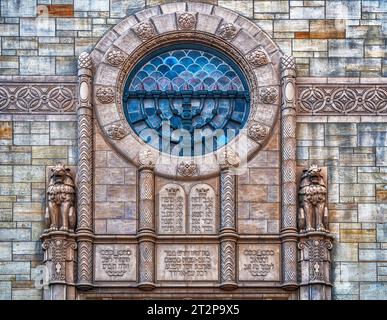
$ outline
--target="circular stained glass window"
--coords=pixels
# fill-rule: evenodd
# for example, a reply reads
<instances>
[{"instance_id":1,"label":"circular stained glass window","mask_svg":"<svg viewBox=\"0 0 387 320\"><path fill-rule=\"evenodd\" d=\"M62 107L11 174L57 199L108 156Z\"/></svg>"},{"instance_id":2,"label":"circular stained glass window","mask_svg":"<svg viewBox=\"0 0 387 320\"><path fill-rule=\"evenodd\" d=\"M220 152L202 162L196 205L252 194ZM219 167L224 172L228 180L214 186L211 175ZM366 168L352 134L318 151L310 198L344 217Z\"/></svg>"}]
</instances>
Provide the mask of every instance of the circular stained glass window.
<instances>
[{"instance_id":1,"label":"circular stained glass window","mask_svg":"<svg viewBox=\"0 0 387 320\"><path fill-rule=\"evenodd\" d=\"M182 156L193 156L206 154L216 150L223 146L233 139L244 126L248 118L250 99L246 78L236 63L225 55L211 48L204 46L182 45L168 47L157 51L142 59L129 76L126 83L123 99L125 115L133 131L144 141L162 152Z\"/></svg>"}]
</instances>

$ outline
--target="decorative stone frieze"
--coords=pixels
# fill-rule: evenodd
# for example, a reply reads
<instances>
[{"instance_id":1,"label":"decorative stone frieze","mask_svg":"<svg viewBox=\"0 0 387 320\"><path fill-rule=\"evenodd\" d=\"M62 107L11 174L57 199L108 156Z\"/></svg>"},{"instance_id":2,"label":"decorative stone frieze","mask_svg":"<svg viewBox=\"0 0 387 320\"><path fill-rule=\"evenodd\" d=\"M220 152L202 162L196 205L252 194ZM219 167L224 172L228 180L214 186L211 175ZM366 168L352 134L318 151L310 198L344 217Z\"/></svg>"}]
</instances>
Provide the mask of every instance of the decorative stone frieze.
<instances>
[{"instance_id":1,"label":"decorative stone frieze","mask_svg":"<svg viewBox=\"0 0 387 320\"><path fill-rule=\"evenodd\" d=\"M111 139L118 140L122 139L124 137L128 134L127 130L123 124L121 123L116 123L109 125L106 129L107 134Z\"/></svg>"},{"instance_id":2,"label":"decorative stone frieze","mask_svg":"<svg viewBox=\"0 0 387 320\"><path fill-rule=\"evenodd\" d=\"M251 65L256 68L268 64L269 62L268 58L265 52L261 50L257 49L249 53L246 57L246 58Z\"/></svg>"},{"instance_id":3,"label":"decorative stone frieze","mask_svg":"<svg viewBox=\"0 0 387 320\"><path fill-rule=\"evenodd\" d=\"M224 23L219 27L218 34L219 36L226 40L231 40L236 36L238 32L238 28L232 23Z\"/></svg>"},{"instance_id":4,"label":"decorative stone frieze","mask_svg":"<svg viewBox=\"0 0 387 320\"><path fill-rule=\"evenodd\" d=\"M101 87L97 89L96 94L98 101L104 104L110 103L114 101L115 95L114 90L111 88Z\"/></svg>"},{"instance_id":5,"label":"decorative stone frieze","mask_svg":"<svg viewBox=\"0 0 387 320\"><path fill-rule=\"evenodd\" d=\"M125 58L125 54L120 50L116 49L112 49L112 50L108 52L106 60L113 66L118 66L122 64L124 62Z\"/></svg>"},{"instance_id":6,"label":"decorative stone frieze","mask_svg":"<svg viewBox=\"0 0 387 320\"><path fill-rule=\"evenodd\" d=\"M154 27L150 22L144 21L143 21L134 27L134 30L138 37L142 40L147 40L155 36L156 32Z\"/></svg>"},{"instance_id":7,"label":"decorative stone frieze","mask_svg":"<svg viewBox=\"0 0 387 320\"><path fill-rule=\"evenodd\" d=\"M184 12L186 13L179 13L178 16L177 20L178 26L180 30L190 30L195 29L196 23L196 18L195 14L188 12Z\"/></svg>"}]
</instances>

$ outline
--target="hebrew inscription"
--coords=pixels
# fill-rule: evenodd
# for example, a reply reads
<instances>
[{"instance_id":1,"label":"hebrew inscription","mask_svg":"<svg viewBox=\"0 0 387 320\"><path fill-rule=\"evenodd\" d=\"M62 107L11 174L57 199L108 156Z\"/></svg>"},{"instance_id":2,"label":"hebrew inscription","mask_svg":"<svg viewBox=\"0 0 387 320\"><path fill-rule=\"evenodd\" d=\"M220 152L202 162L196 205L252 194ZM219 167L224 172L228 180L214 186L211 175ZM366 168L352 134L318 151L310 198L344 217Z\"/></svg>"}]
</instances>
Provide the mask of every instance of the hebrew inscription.
<instances>
[{"instance_id":1,"label":"hebrew inscription","mask_svg":"<svg viewBox=\"0 0 387 320\"><path fill-rule=\"evenodd\" d=\"M273 244L241 244L239 247L239 280L256 281L279 281L279 245Z\"/></svg>"},{"instance_id":2,"label":"hebrew inscription","mask_svg":"<svg viewBox=\"0 0 387 320\"><path fill-rule=\"evenodd\" d=\"M212 234L216 232L216 228L215 209L216 211L215 198L216 200L214 189L210 185L206 184L197 184L191 189L189 199L190 206L189 229L190 234Z\"/></svg>"},{"instance_id":3,"label":"hebrew inscription","mask_svg":"<svg viewBox=\"0 0 387 320\"><path fill-rule=\"evenodd\" d=\"M185 195L184 191L182 187L176 184L167 184L160 189L159 196L159 221L158 225L160 234L183 234L186 232L185 225L185 212L186 210Z\"/></svg>"},{"instance_id":4,"label":"hebrew inscription","mask_svg":"<svg viewBox=\"0 0 387 320\"><path fill-rule=\"evenodd\" d=\"M95 281L136 281L136 245L96 245L95 250Z\"/></svg>"},{"instance_id":5,"label":"hebrew inscription","mask_svg":"<svg viewBox=\"0 0 387 320\"><path fill-rule=\"evenodd\" d=\"M204 244L198 245L194 244L190 245L171 245L157 245L157 279L163 281L218 281L218 245L214 244Z\"/></svg>"}]
</instances>

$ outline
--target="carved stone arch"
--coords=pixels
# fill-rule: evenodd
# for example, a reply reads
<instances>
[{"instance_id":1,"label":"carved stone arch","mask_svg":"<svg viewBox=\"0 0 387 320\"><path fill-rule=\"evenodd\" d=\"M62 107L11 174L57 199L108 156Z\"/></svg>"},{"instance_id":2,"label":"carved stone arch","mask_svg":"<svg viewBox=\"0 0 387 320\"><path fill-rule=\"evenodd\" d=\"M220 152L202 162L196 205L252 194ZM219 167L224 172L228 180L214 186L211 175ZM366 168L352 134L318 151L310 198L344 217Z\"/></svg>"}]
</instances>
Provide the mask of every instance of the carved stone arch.
<instances>
[{"instance_id":1,"label":"carved stone arch","mask_svg":"<svg viewBox=\"0 0 387 320\"><path fill-rule=\"evenodd\" d=\"M138 164L138 154L145 144L132 130L124 116L122 102L123 88L128 75L142 58L150 52L169 45L185 42L212 46L227 55L240 67L248 82L251 98L249 118L242 132L227 145L231 148L245 138L244 154L249 158L265 145L275 124L280 104L280 72L279 67L282 53L278 47L262 29L244 17L232 11L218 6L201 3L179 3L166 4L148 8L126 18L104 35L90 55L93 61L94 74L93 89L93 101L96 119L107 141L124 157L136 165ZM178 168L182 161L192 161L178 156L168 156L168 160L163 153L155 167L156 174L173 178L182 178ZM194 160L197 169L193 178L220 174L217 156L223 148L212 153L201 156L199 161Z\"/></svg>"}]
</instances>

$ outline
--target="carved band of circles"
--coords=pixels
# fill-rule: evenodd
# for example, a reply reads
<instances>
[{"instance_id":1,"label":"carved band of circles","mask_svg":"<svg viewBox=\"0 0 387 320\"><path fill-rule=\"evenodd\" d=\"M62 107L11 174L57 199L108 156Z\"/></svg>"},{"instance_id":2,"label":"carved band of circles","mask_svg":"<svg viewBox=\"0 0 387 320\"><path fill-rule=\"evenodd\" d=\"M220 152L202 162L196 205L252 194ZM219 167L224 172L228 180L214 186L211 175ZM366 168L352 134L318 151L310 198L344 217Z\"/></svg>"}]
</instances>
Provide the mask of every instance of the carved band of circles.
<instances>
[{"instance_id":1,"label":"carved band of circles","mask_svg":"<svg viewBox=\"0 0 387 320\"><path fill-rule=\"evenodd\" d=\"M187 13L183 13L178 16L178 26L180 30L191 30L195 28L196 24L196 18L194 14L186 12Z\"/></svg>"},{"instance_id":2,"label":"carved band of circles","mask_svg":"<svg viewBox=\"0 0 387 320\"><path fill-rule=\"evenodd\" d=\"M264 51L260 50L256 50L254 51L253 51L246 56L247 61L254 67L259 67L268 64L269 61L267 56Z\"/></svg>"},{"instance_id":3,"label":"carved band of circles","mask_svg":"<svg viewBox=\"0 0 387 320\"><path fill-rule=\"evenodd\" d=\"M227 40L231 40L235 37L238 32L238 30L236 26L234 24L230 23L225 23L221 25L218 31L218 35L224 39Z\"/></svg>"},{"instance_id":4,"label":"carved band of circles","mask_svg":"<svg viewBox=\"0 0 387 320\"><path fill-rule=\"evenodd\" d=\"M155 30L153 26L150 22L141 22L136 26L135 25L134 30L137 35L140 39L145 40L152 38L156 34Z\"/></svg>"},{"instance_id":5,"label":"carved band of circles","mask_svg":"<svg viewBox=\"0 0 387 320\"><path fill-rule=\"evenodd\" d=\"M122 51L118 50L111 50L107 55L107 60L109 63L110 64L114 66L118 66L122 64L123 63L125 59L125 55Z\"/></svg>"},{"instance_id":6,"label":"carved band of circles","mask_svg":"<svg viewBox=\"0 0 387 320\"><path fill-rule=\"evenodd\" d=\"M109 88L99 88L96 93L97 100L104 104L113 102L114 100L115 95L113 89Z\"/></svg>"}]
</instances>

